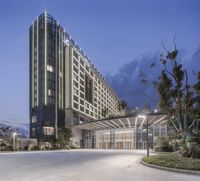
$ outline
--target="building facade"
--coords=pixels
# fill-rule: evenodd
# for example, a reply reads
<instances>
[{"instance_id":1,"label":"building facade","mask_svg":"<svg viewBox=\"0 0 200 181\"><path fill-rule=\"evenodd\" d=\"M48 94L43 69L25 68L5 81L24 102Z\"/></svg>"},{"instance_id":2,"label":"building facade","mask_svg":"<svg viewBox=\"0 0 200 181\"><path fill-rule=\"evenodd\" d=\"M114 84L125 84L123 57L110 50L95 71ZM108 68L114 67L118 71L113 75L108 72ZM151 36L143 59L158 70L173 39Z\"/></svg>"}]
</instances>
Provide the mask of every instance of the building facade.
<instances>
[{"instance_id":1,"label":"building facade","mask_svg":"<svg viewBox=\"0 0 200 181\"><path fill-rule=\"evenodd\" d=\"M168 135L167 116L161 113L150 113L146 114L142 113L135 113L131 115L120 116L102 119L79 125L75 125L72 127L77 127L83 130L87 130L82 136L82 143L81 148L105 149L147 149L147 143L152 150L157 146L159 137L164 137Z\"/></svg>"},{"instance_id":2,"label":"building facade","mask_svg":"<svg viewBox=\"0 0 200 181\"><path fill-rule=\"evenodd\" d=\"M58 137L58 128L68 127L75 125L110 116L115 116L123 113L123 111L119 111L119 99L109 85L105 79L75 42L69 35L52 16L45 12L38 17L32 24L29 30L29 41L30 87L30 138L44 139L46 141L53 141ZM73 130L78 135L82 135L81 131ZM81 138L77 138L78 141Z\"/></svg>"}]
</instances>

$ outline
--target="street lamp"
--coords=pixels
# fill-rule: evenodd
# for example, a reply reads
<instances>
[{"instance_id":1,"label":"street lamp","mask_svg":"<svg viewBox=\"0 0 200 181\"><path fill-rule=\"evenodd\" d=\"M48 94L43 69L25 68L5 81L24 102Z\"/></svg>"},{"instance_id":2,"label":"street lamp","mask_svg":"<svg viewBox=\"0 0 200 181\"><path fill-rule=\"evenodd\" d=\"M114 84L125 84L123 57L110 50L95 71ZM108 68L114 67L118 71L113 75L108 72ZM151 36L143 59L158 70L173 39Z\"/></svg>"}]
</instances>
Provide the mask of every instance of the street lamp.
<instances>
[{"instance_id":1,"label":"street lamp","mask_svg":"<svg viewBox=\"0 0 200 181\"><path fill-rule=\"evenodd\" d=\"M15 137L17 134L15 131L13 134L13 151L15 151Z\"/></svg>"},{"instance_id":2,"label":"street lamp","mask_svg":"<svg viewBox=\"0 0 200 181\"><path fill-rule=\"evenodd\" d=\"M1 149L2 141L4 140L0 139L0 151L1 153Z\"/></svg>"},{"instance_id":3,"label":"street lamp","mask_svg":"<svg viewBox=\"0 0 200 181\"><path fill-rule=\"evenodd\" d=\"M149 157L149 127L148 118L148 114L144 114L146 115L139 115L136 117L146 119L147 123L147 127L145 131L147 131L147 135L146 133L147 137L146 145L147 151L147 157ZM143 129L143 131L144 131L144 130Z\"/></svg>"}]
</instances>

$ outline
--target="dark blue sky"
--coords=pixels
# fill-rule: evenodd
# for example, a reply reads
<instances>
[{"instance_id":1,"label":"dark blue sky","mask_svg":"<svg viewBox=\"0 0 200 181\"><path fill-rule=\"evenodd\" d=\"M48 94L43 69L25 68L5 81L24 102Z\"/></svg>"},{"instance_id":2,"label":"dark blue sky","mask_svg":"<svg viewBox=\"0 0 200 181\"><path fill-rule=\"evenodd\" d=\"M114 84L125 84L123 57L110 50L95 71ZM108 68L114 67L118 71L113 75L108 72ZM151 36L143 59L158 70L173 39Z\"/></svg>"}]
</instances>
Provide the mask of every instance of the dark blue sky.
<instances>
[{"instance_id":1,"label":"dark blue sky","mask_svg":"<svg viewBox=\"0 0 200 181\"><path fill-rule=\"evenodd\" d=\"M28 40L28 31L29 27L36 17L46 10L57 19L60 23L69 33L91 59L96 66L103 74L107 76L121 97L129 100L131 106L137 106L138 100L134 102L134 95L138 96L140 89L139 82L134 82L136 80L138 67L143 68L144 63L157 57L158 53L161 49L161 41L165 44L167 48L171 48L173 36L176 36L177 46L184 51L183 61L190 65L189 62L200 45L200 0L115 0L102 0L98 1L90 0L10 0L0 0L0 85L0 121L5 119L13 123L28 123ZM121 83L115 83L119 78L123 85L126 80L121 76L128 77L127 71L132 77L126 85L126 92L120 90ZM140 101L140 104L146 102Z\"/></svg>"}]
</instances>

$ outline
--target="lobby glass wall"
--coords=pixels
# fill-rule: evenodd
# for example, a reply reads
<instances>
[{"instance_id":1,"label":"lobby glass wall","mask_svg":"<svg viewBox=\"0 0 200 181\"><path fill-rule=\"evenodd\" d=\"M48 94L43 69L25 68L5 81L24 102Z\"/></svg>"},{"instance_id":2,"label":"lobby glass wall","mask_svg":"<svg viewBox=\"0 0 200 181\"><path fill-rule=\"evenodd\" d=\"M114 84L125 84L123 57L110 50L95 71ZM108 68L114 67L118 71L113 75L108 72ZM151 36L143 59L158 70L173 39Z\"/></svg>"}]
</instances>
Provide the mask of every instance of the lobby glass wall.
<instances>
[{"instance_id":1,"label":"lobby glass wall","mask_svg":"<svg viewBox=\"0 0 200 181\"><path fill-rule=\"evenodd\" d=\"M103 130L89 131L85 132L84 137L83 135L84 144L84 148L106 149L146 149L147 132L145 128L141 127L142 128L136 128L116 129L109 129ZM167 136L167 126L165 125L159 125L157 126L151 126L149 129L149 145L152 149L155 147L157 138L161 136Z\"/></svg>"}]
</instances>

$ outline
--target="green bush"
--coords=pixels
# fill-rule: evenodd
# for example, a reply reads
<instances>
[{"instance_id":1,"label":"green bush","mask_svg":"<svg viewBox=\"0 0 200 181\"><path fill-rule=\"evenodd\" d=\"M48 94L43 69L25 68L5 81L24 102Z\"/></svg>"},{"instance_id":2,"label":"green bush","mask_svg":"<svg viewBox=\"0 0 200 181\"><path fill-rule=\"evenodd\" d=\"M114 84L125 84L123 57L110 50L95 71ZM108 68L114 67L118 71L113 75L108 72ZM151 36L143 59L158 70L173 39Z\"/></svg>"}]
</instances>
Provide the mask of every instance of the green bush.
<instances>
[{"instance_id":1,"label":"green bush","mask_svg":"<svg viewBox=\"0 0 200 181\"><path fill-rule=\"evenodd\" d=\"M11 146L3 146L2 148L1 146L1 151L13 151L13 147Z\"/></svg>"},{"instance_id":2,"label":"green bush","mask_svg":"<svg viewBox=\"0 0 200 181\"><path fill-rule=\"evenodd\" d=\"M38 146L34 146L30 149L33 150L40 150L40 149Z\"/></svg>"},{"instance_id":3,"label":"green bush","mask_svg":"<svg viewBox=\"0 0 200 181\"><path fill-rule=\"evenodd\" d=\"M192 149L190 153L190 154L192 158L196 158L200 159L200 148L195 148L197 149Z\"/></svg>"},{"instance_id":4,"label":"green bush","mask_svg":"<svg viewBox=\"0 0 200 181\"><path fill-rule=\"evenodd\" d=\"M200 159L188 158L184 157L179 154L171 153L166 153L168 154L163 154L147 157L146 157L142 160L147 163L157 165L166 167L182 169L195 170L200 170Z\"/></svg>"},{"instance_id":5,"label":"green bush","mask_svg":"<svg viewBox=\"0 0 200 181\"><path fill-rule=\"evenodd\" d=\"M28 145L24 146L23 150L26 150L27 151L29 147L27 146Z\"/></svg>"},{"instance_id":6,"label":"green bush","mask_svg":"<svg viewBox=\"0 0 200 181\"><path fill-rule=\"evenodd\" d=\"M185 157L200 158L200 138L196 137L187 137L185 140L185 141L180 142L179 147L180 145L180 153L183 154L181 155Z\"/></svg>"},{"instance_id":7,"label":"green bush","mask_svg":"<svg viewBox=\"0 0 200 181\"><path fill-rule=\"evenodd\" d=\"M157 141L156 148L155 146L155 151L162 152L172 152L173 150L173 149L172 145L171 145L168 137L159 137Z\"/></svg>"}]
</instances>

